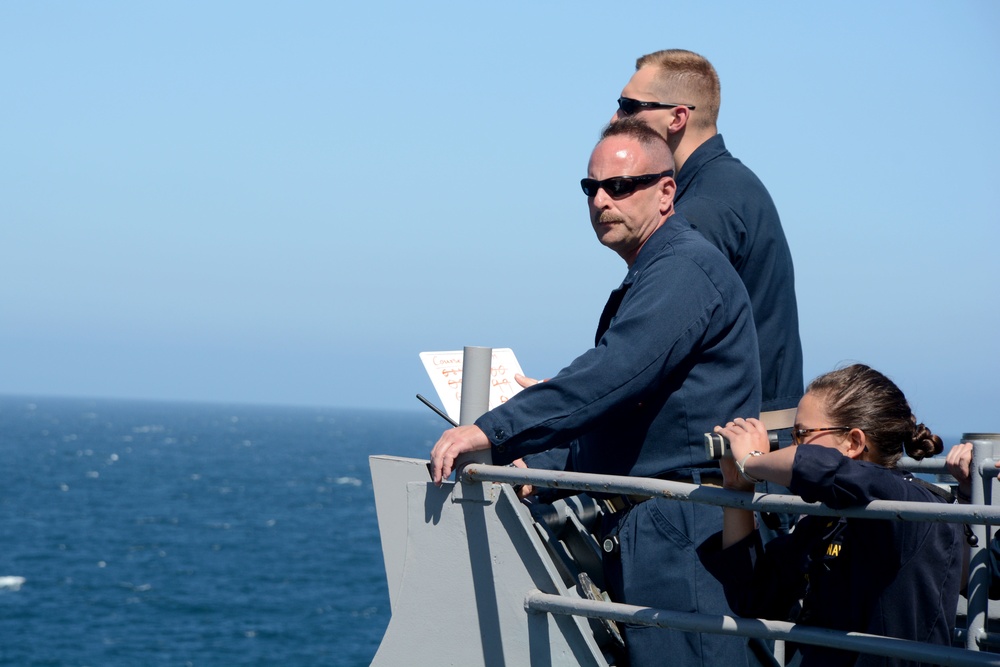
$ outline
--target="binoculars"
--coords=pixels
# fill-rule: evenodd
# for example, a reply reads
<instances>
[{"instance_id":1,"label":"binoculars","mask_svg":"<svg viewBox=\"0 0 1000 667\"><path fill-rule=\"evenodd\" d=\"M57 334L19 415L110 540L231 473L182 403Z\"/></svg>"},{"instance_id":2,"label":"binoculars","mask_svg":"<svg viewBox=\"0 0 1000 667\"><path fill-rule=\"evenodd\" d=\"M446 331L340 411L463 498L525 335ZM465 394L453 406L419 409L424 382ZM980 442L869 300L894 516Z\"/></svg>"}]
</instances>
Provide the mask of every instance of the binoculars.
<instances>
[{"instance_id":1,"label":"binoculars","mask_svg":"<svg viewBox=\"0 0 1000 667\"><path fill-rule=\"evenodd\" d=\"M707 460L717 460L726 457L731 457L731 453L728 439L723 435L716 433L704 433ZM774 451L778 449L778 437L776 433L768 433L770 451Z\"/></svg>"}]
</instances>

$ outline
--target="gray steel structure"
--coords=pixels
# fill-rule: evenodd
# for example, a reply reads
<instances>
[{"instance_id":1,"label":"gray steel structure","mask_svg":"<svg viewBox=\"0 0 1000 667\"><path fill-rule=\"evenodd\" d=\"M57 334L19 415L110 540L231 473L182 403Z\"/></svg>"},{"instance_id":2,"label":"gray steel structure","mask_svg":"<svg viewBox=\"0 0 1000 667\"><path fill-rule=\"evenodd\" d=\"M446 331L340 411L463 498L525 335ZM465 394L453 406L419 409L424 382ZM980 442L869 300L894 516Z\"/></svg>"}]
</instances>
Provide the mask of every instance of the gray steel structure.
<instances>
[{"instance_id":1,"label":"gray steel structure","mask_svg":"<svg viewBox=\"0 0 1000 667\"><path fill-rule=\"evenodd\" d=\"M426 460L373 455L370 460L389 591L392 618L372 665L595 665L605 667L612 664L610 621L656 625L689 631L728 634L809 643L945 665L1000 665L1000 655L978 651L999 641L986 632L989 576L987 547L991 524L1000 524L1000 507L991 506L995 459L1000 455L1000 435L966 434L974 444L973 505L879 501L865 507L839 511L792 496L735 492L713 487L650 479L501 467L472 462L459 472L458 481L435 486L430 482ZM587 599L577 584L581 571L600 584L600 549L591 527L601 512L600 504L584 494L532 509L519 501L510 485L523 483L584 492L664 496L682 502L700 502L762 511L869 517L894 520L959 522L972 525L979 544L971 549L966 629L955 630L965 648L944 647L886 637L836 631L775 621L675 612ZM943 461L909 462L903 466L924 473L943 473Z\"/></svg>"}]
</instances>

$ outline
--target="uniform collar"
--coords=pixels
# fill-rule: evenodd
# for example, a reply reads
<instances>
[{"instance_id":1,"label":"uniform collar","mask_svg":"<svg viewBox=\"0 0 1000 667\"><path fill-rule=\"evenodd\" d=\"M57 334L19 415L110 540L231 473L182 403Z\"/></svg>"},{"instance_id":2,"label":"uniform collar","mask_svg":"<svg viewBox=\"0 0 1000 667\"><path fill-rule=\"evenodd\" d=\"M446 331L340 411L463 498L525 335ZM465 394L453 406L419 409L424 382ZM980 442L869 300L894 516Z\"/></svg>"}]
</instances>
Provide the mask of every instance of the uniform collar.
<instances>
[{"instance_id":1,"label":"uniform collar","mask_svg":"<svg viewBox=\"0 0 1000 667\"><path fill-rule=\"evenodd\" d=\"M729 154L721 134L716 134L696 148L686 160L676 176L677 190L675 197L675 202L681 198L684 192L694 179L698 172L707 164L715 159Z\"/></svg>"},{"instance_id":2,"label":"uniform collar","mask_svg":"<svg viewBox=\"0 0 1000 667\"><path fill-rule=\"evenodd\" d=\"M661 251L665 247L669 245L675 237L689 227L683 216L675 212L657 229L653 232L643 245L638 254L635 261L629 269L621 286L631 285L637 276Z\"/></svg>"}]
</instances>

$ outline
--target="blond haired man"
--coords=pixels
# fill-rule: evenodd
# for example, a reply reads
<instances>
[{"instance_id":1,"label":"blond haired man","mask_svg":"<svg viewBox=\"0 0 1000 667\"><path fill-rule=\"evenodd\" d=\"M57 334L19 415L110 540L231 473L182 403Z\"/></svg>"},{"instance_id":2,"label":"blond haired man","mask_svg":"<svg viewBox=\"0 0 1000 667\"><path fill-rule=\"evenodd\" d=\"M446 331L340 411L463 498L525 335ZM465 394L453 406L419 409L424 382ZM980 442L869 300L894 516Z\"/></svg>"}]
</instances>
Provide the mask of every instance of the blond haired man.
<instances>
[{"instance_id":1,"label":"blond haired man","mask_svg":"<svg viewBox=\"0 0 1000 667\"><path fill-rule=\"evenodd\" d=\"M636 115L665 137L675 160L677 190L675 198L676 211L725 254L742 279L750 295L758 337L762 377L762 410L778 410L795 407L803 394L802 351L799 335L792 259L776 208L766 188L754 173L729 153L717 126L721 97L720 79L711 63L701 55L676 48L648 54L637 60L636 71L622 91L615 119Z\"/></svg>"}]
</instances>

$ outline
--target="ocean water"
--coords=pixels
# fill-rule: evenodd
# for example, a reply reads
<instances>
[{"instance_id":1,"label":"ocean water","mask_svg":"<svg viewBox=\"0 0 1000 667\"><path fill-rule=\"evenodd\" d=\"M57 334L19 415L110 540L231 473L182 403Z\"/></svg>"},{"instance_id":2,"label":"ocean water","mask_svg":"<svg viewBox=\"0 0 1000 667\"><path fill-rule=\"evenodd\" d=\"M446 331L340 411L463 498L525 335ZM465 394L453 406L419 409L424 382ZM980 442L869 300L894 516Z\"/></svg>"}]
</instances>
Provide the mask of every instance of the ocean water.
<instances>
[{"instance_id":1,"label":"ocean water","mask_svg":"<svg viewBox=\"0 0 1000 667\"><path fill-rule=\"evenodd\" d=\"M269 665L369 665L389 620L389 605L368 463L371 453L424 457L446 424L432 413L111 401L75 399L0 397L0 545L0 666Z\"/></svg>"}]
</instances>

